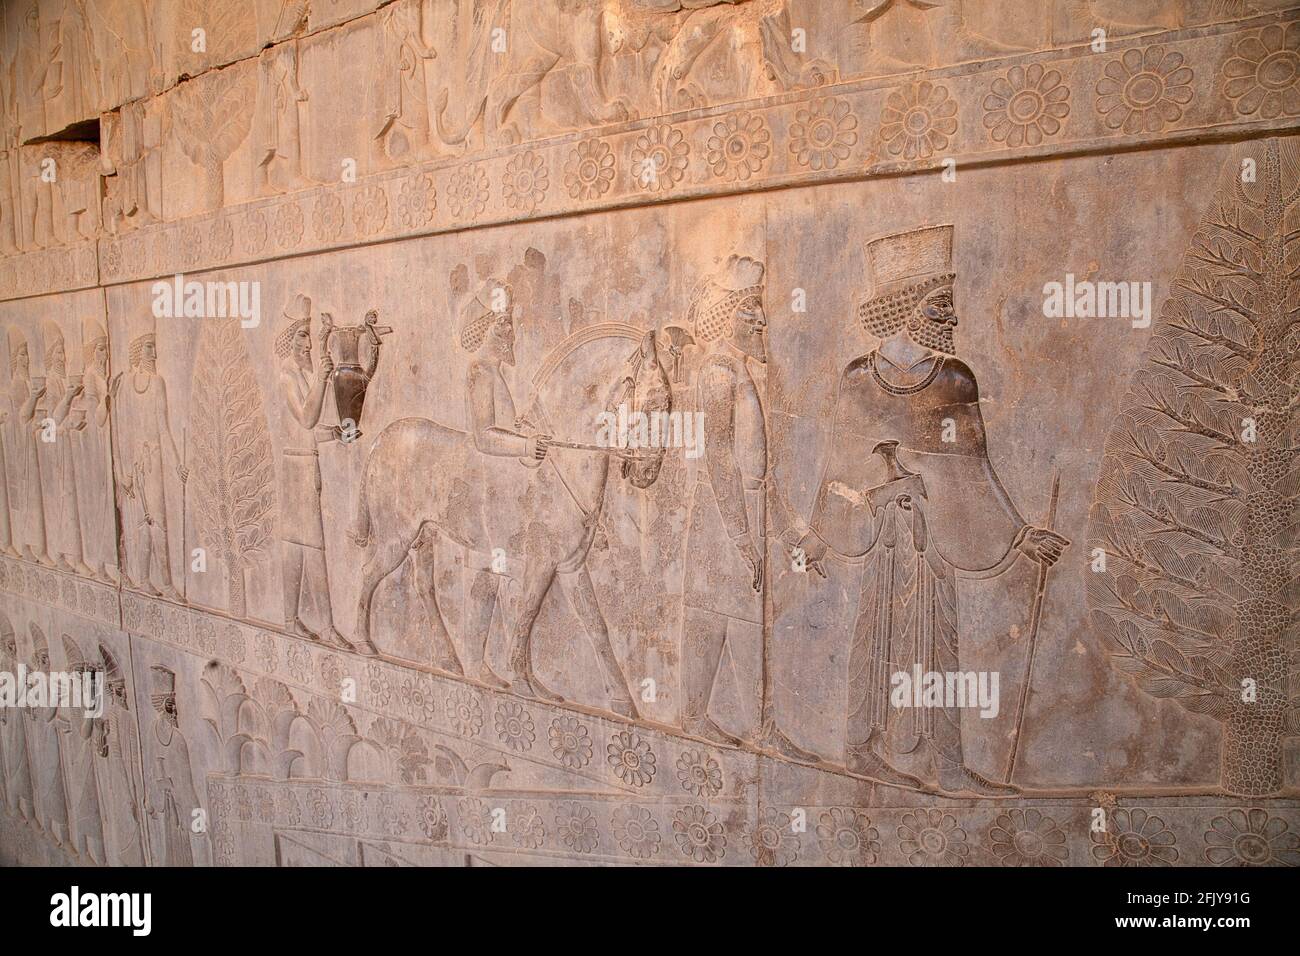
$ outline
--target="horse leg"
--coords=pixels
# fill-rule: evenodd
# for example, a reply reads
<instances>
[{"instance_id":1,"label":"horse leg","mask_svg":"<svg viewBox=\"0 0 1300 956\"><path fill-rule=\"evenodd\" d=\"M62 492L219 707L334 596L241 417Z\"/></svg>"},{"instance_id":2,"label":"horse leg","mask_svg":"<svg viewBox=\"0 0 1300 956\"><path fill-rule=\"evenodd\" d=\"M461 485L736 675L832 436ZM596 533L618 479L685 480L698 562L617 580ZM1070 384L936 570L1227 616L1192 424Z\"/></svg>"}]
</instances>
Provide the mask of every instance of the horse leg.
<instances>
[{"instance_id":1,"label":"horse leg","mask_svg":"<svg viewBox=\"0 0 1300 956\"><path fill-rule=\"evenodd\" d=\"M513 676L511 684L512 690L521 696L532 699L537 698L554 702L562 702L563 698L543 686L533 671L531 661L531 632L547 593L555 577L556 568L554 563L541 564L534 562L525 567L523 586L514 631L510 661Z\"/></svg>"},{"instance_id":2,"label":"horse leg","mask_svg":"<svg viewBox=\"0 0 1300 956\"><path fill-rule=\"evenodd\" d=\"M491 628L493 613L498 600L500 580L497 575L483 569L475 571L467 603L466 632L468 636L469 676L498 689L509 689L510 684L494 672L489 665L487 649Z\"/></svg>"},{"instance_id":3,"label":"horse leg","mask_svg":"<svg viewBox=\"0 0 1300 956\"><path fill-rule=\"evenodd\" d=\"M433 634L433 667L463 677L464 671L453 642L441 615L436 593L436 552L437 532L432 525L425 522L411 548L416 586L427 613Z\"/></svg>"},{"instance_id":4,"label":"horse leg","mask_svg":"<svg viewBox=\"0 0 1300 956\"><path fill-rule=\"evenodd\" d=\"M594 587L587 569L584 565L573 574L562 577L565 592L575 613L583 625L600 662L606 695L611 711L631 719L639 716L628 690L625 678L613 650L606 621L600 608Z\"/></svg>"},{"instance_id":5,"label":"horse leg","mask_svg":"<svg viewBox=\"0 0 1300 956\"><path fill-rule=\"evenodd\" d=\"M362 571L355 626L356 646L361 653L376 654L377 650L370 639L370 612L372 599L380 582L395 570L405 560L408 544L399 538L380 543L372 543Z\"/></svg>"}]
</instances>

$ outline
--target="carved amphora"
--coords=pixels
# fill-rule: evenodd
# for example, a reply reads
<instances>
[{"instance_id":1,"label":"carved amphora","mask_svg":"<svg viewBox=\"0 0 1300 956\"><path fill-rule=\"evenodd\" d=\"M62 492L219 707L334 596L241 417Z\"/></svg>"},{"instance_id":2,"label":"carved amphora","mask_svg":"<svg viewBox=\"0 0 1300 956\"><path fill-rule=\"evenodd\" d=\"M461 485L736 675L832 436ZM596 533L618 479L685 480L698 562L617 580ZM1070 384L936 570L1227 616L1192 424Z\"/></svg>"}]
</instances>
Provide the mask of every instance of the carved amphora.
<instances>
[{"instance_id":1,"label":"carved amphora","mask_svg":"<svg viewBox=\"0 0 1300 956\"><path fill-rule=\"evenodd\" d=\"M370 377L360 361L360 343L362 335L368 335L374 348L379 349L381 336L392 333L392 327L377 327L378 311L370 310L366 314L363 324L350 326L328 326L326 334L326 350L330 347L331 341L337 341L338 347L335 357L336 368L333 375L336 405L340 422L351 422L354 428L359 427Z\"/></svg>"}]
</instances>

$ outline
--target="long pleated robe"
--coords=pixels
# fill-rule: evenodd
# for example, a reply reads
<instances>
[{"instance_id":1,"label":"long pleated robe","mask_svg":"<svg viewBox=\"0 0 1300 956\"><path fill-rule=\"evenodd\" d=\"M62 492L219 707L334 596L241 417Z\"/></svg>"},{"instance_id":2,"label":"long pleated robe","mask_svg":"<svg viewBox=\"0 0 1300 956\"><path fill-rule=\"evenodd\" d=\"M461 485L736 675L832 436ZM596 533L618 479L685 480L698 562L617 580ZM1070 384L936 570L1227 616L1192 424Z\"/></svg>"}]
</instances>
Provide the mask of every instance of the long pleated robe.
<instances>
[{"instance_id":1,"label":"long pleated robe","mask_svg":"<svg viewBox=\"0 0 1300 956\"><path fill-rule=\"evenodd\" d=\"M896 673L960 671L960 629L956 583L959 573L988 577L1014 561L1016 542L1025 525L998 478L989 459L976 382L970 369L956 357L938 355L904 374L873 352L852 362L840 377L831 454L818 494L812 525L832 550L843 556L863 558L860 600L850 648L846 740L849 749L861 746L875 733L884 731L889 751L909 754L925 739L948 760L962 761L960 711L957 707L890 708L891 677ZM884 457L872 451L879 442L898 441L897 458L900 466L921 476L925 495L912 500L910 511L890 499L873 511L865 492L890 481ZM911 385L898 385L908 373Z\"/></svg>"}]
</instances>

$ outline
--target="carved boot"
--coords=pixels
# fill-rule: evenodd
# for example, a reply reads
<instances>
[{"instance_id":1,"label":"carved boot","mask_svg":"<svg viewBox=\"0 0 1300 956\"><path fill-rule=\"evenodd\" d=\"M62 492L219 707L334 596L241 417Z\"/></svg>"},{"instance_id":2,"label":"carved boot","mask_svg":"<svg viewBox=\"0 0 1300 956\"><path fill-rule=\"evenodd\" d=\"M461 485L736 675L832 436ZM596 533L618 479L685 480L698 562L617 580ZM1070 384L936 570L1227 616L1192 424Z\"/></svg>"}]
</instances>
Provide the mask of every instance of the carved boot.
<instances>
[{"instance_id":1,"label":"carved boot","mask_svg":"<svg viewBox=\"0 0 1300 956\"><path fill-rule=\"evenodd\" d=\"M744 741L721 728L707 714L699 716L682 715L682 731L688 735L700 738L710 742L727 746L740 747L744 745Z\"/></svg>"},{"instance_id":2,"label":"carved boot","mask_svg":"<svg viewBox=\"0 0 1300 956\"><path fill-rule=\"evenodd\" d=\"M773 723L760 737L756 742L761 749L769 751L792 761L805 764L817 764L821 758L815 753L798 746Z\"/></svg>"},{"instance_id":3,"label":"carved boot","mask_svg":"<svg viewBox=\"0 0 1300 956\"><path fill-rule=\"evenodd\" d=\"M1012 796L1021 792L1015 786L993 782L961 764L939 755L936 759L939 765L939 788L948 793L968 792L981 796Z\"/></svg>"},{"instance_id":4,"label":"carved boot","mask_svg":"<svg viewBox=\"0 0 1300 956\"><path fill-rule=\"evenodd\" d=\"M846 769L853 774L870 778L883 783L920 790L925 788L923 783L917 778L897 770L890 765L874 751L870 743L846 746Z\"/></svg>"},{"instance_id":5,"label":"carved boot","mask_svg":"<svg viewBox=\"0 0 1300 956\"><path fill-rule=\"evenodd\" d=\"M321 642L321 637L315 632L308 628L305 624L299 617L295 616L289 623L286 628L290 634L316 642Z\"/></svg>"},{"instance_id":6,"label":"carved boot","mask_svg":"<svg viewBox=\"0 0 1300 956\"><path fill-rule=\"evenodd\" d=\"M611 711L621 716L636 720L640 716L633 700L629 697L618 697L610 700L609 706Z\"/></svg>"},{"instance_id":7,"label":"carved boot","mask_svg":"<svg viewBox=\"0 0 1300 956\"><path fill-rule=\"evenodd\" d=\"M465 676L465 671L454 649L449 647L442 654L435 654L431 663L434 668L454 676L461 677Z\"/></svg>"},{"instance_id":8,"label":"carved boot","mask_svg":"<svg viewBox=\"0 0 1300 956\"><path fill-rule=\"evenodd\" d=\"M475 676L478 681L496 689L505 690L509 690L512 684L492 670L485 658L477 669Z\"/></svg>"},{"instance_id":9,"label":"carved boot","mask_svg":"<svg viewBox=\"0 0 1300 956\"><path fill-rule=\"evenodd\" d=\"M682 665L682 684L683 698L681 726L684 733L717 744L734 747L744 747L746 742L721 728L709 715L708 711L725 637L725 625L720 631L703 629L684 642Z\"/></svg>"},{"instance_id":10,"label":"carved boot","mask_svg":"<svg viewBox=\"0 0 1300 956\"><path fill-rule=\"evenodd\" d=\"M517 671L511 683L512 691L522 697L529 699L538 699L555 703L564 702L564 697L546 688L529 668L523 672Z\"/></svg>"},{"instance_id":11,"label":"carved boot","mask_svg":"<svg viewBox=\"0 0 1300 956\"><path fill-rule=\"evenodd\" d=\"M321 635L323 642L331 646L350 651L357 649L352 642L343 637L331 624L323 631Z\"/></svg>"}]
</instances>

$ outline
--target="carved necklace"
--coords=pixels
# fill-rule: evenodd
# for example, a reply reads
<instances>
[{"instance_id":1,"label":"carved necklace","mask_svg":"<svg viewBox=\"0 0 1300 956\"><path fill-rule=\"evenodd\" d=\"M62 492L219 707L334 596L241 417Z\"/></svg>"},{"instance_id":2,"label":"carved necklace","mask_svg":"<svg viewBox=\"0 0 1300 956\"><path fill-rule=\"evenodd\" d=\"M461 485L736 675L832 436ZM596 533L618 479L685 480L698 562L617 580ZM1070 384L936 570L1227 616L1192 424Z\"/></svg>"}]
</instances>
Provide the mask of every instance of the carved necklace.
<instances>
[{"instance_id":1,"label":"carved necklace","mask_svg":"<svg viewBox=\"0 0 1300 956\"><path fill-rule=\"evenodd\" d=\"M913 394L922 390L929 386L941 371L945 361L945 356L940 355L936 357L930 370L922 379L914 384L906 386L896 385L889 382L883 377L878 366L879 352L871 352L869 366L874 380L881 389L893 395L904 395Z\"/></svg>"}]
</instances>

